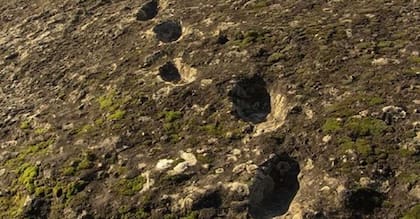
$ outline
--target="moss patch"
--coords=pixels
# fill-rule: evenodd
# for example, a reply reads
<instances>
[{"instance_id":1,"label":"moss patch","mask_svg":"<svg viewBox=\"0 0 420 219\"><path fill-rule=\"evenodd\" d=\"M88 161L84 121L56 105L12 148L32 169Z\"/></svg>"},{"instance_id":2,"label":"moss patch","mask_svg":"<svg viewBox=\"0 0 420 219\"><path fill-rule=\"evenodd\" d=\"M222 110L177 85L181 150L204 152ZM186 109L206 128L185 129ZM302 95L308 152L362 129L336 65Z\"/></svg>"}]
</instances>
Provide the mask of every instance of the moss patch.
<instances>
[{"instance_id":1,"label":"moss patch","mask_svg":"<svg viewBox=\"0 0 420 219\"><path fill-rule=\"evenodd\" d=\"M413 207L404 215L402 219L419 219L420 217L420 204L418 204Z\"/></svg>"},{"instance_id":2,"label":"moss patch","mask_svg":"<svg viewBox=\"0 0 420 219\"><path fill-rule=\"evenodd\" d=\"M163 116L166 123L170 123L175 121L181 118L182 117L182 113L178 111L166 111L162 113Z\"/></svg>"},{"instance_id":3,"label":"moss patch","mask_svg":"<svg viewBox=\"0 0 420 219\"><path fill-rule=\"evenodd\" d=\"M31 121L29 120L25 120L21 122L19 126L19 128L23 130L26 129L30 129L31 127Z\"/></svg>"},{"instance_id":4,"label":"moss patch","mask_svg":"<svg viewBox=\"0 0 420 219\"><path fill-rule=\"evenodd\" d=\"M119 194L127 196L132 196L143 189L143 186L146 181L146 179L140 175L132 179L120 179L116 185L117 191Z\"/></svg>"},{"instance_id":5,"label":"moss patch","mask_svg":"<svg viewBox=\"0 0 420 219\"><path fill-rule=\"evenodd\" d=\"M340 148L343 154L346 150L350 149L354 150L359 154L366 157L370 155L373 151L369 141L368 141L364 139L358 139L355 141L353 141L349 138L342 138L341 141Z\"/></svg>"},{"instance_id":6,"label":"moss patch","mask_svg":"<svg viewBox=\"0 0 420 219\"><path fill-rule=\"evenodd\" d=\"M66 199L70 199L75 195L83 190L87 184L87 182L80 180L76 180L78 181L72 182L69 184L67 186L65 190L65 195Z\"/></svg>"},{"instance_id":7,"label":"moss patch","mask_svg":"<svg viewBox=\"0 0 420 219\"><path fill-rule=\"evenodd\" d=\"M115 112L107 116L107 120L121 120L124 116L126 112L122 110L116 110Z\"/></svg>"},{"instance_id":8,"label":"moss patch","mask_svg":"<svg viewBox=\"0 0 420 219\"><path fill-rule=\"evenodd\" d=\"M341 130L342 128L342 122L334 118L328 118L325 122L323 126L322 127L322 131L325 133L335 133Z\"/></svg>"},{"instance_id":9,"label":"moss patch","mask_svg":"<svg viewBox=\"0 0 420 219\"><path fill-rule=\"evenodd\" d=\"M367 136L371 135L375 136L380 135L387 129L387 125L381 120L376 119L368 117L364 118L352 118L347 121L346 122L344 126L345 129L349 132L351 136L356 137Z\"/></svg>"},{"instance_id":10,"label":"moss patch","mask_svg":"<svg viewBox=\"0 0 420 219\"><path fill-rule=\"evenodd\" d=\"M19 171L20 175L18 179L18 182L24 185L27 190L31 193L32 193L35 191L35 187L34 183L36 178L38 175L38 171L39 171L38 167L34 166L30 164L24 164L20 170Z\"/></svg>"}]
</instances>

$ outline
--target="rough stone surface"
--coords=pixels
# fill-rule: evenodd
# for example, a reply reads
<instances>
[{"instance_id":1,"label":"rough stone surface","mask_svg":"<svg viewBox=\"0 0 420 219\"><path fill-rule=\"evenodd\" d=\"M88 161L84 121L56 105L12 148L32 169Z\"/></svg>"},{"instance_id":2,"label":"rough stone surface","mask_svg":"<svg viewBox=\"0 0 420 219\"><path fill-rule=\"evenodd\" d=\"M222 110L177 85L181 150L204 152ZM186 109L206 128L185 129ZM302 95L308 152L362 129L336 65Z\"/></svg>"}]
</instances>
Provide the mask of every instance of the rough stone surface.
<instances>
[{"instance_id":1,"label":"rough stone surface","mask_svg":"<svg viewBox=\"0 0 420 219\"><path fill-rule=\"evenodd\" d=\"M34 0L30 1L2 0L0 6L0 218L263 218L401 218L412 216L416 211L419 200L420 111L419 88L419 47L420 24L418 1L383 1L377 0L343 1L287 0L192 0L186 1L164 0L96 0Z\"/></svg>"}]
</instances>

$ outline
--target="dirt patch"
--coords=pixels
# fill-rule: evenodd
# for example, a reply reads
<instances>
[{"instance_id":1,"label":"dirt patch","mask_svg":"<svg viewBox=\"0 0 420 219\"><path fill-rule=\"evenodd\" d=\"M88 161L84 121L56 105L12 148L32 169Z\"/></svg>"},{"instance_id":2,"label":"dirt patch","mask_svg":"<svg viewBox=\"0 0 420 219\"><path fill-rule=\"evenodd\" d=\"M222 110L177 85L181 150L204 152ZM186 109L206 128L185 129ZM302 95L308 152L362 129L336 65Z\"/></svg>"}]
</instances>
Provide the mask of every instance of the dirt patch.
<instances>
[{"instance_id":1,"label":"dirt patch","mask_svg":"<svg viewBox=\"0 0 420 219\"><path fill-rule=\"evenodd\" d=\"M287 155L274 155L261 165L257 172L252 185L250 188L250 201L249 212L252 217L262 219L276 217L285 214L288 210L290 205L299 189L299 183L297 178L300 171L300 168L298 162L294 160Z\"/></svg>"},{"instance_id":2,"label":"dirt patch","mask_svg":"<svg viewBox=\"0 0 420 219\"><path fill-rule=\"evenodd\" d=\"M139 21L146 21L154 18L158 13L158 2L155 0L151 0L142 5L136 15L136 19Z\"/></svg>"},{"instance_id":3,"label":"dirt patch","mask_svg":"<svg viewBox=\"0 0 420 219\"><path fill-rule=\"evenodd\" d=\"M239 118L247 122L251 122L257 124L266 121L267 116L271 111L271 100L270 95L266 88L266 84L262 77L258 76L254 76L251 78L245 78L238 81L230 92L229 95L233 104L233 114Z\"/></svg>"},{"instance_id":4,"label":"dirt patch","mask_svg":"<svg viewBox=\"0 0 420 219\"><path fill-rule=\"evenodd\" d=\"M177 40L181 37L182 33L182 27L180 23L181 22L169 20L171 21L165 21L157 25L153 28L153 32L155 33L156 38L160 41L165 43L169 43Z\"/></svg>"}]
</instances>

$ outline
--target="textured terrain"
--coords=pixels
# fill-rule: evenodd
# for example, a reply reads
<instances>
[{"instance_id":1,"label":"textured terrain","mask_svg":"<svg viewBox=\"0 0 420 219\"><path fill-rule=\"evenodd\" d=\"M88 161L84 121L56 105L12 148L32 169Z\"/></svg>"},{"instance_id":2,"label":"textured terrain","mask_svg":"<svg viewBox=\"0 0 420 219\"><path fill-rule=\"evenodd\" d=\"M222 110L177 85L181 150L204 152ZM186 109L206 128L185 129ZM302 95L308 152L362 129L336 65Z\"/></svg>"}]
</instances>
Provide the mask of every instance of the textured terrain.
<instances>
[{"instance_id":1,"label":"textured terrain","mask_svg":"<svg viewBox=\"0 0 420 219\"><path fill-rule=\"evenodd\" d=\"M164 219L257 218L393 218L420 219L420 4L417 0L362 0L358 1L334 0L151 0L0 0L0 218L149 218Z\"/></svg>"}]
</instances>

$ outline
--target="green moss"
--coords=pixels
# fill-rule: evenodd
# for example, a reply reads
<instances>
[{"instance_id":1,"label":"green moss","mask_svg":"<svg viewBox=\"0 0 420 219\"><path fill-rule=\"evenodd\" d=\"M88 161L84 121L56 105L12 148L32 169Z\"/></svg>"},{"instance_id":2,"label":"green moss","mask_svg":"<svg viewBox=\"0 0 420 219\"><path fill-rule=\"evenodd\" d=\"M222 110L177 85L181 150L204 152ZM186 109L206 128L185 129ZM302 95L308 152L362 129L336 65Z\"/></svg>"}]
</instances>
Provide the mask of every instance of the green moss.
<instances>
[{"instance_id":1,"label":"green moss","mask_svg":"<svg viewBox=\"0 0 420 219\"><path fill-rule=\"evenodd\" d=\"M405 70L404 73L408 75L414 75L412 76L416 75L419 75L420 73L420 67L414 66L410 68Z\"/></svg>"},{"instance_id":2,"label":"green moss","mask_svg":"<svg viewBox=\"0 0 420 219\"><path fill-rule=\"evenodd\" d=\"M128 102L131 98L130 96L123 97L117 96L115 91L113 90L109 92L107 92L109 93L98 98L98 101L100 109L104 111L107 115L106 117L105 117L107 121L115 121L123 119L126 113L122 108L124 104ZM104 121L105 120L101 118L96 120L95 120L94 124L99 127L103 125Z\"/></svg>"},{"instance_id":3,"label":"green moss","mask_svg":"<svg viewBox=\"0 0 420 219\"><path fill-rule=\"evenodd\" d=\"M141 219L145 219L150 218L150 214L144 211L145 210L141 208L137 209L130 208L127 206L123 206L118 209L118 213L119 212L121 218L124 219L130 219L134 218Z\"/></svg>"},{"instance_id":4,"label":"green moss","mask_svg":"<svg viewBox=\"0 0 420 219\"><path fill-rule=\"evenodd\" d=\"M205 157L203 154L198 154L197 156L197 160L202 163L205 164L209 164L214 162L215 158L214 156L211 156L207 154Z\"/></svg>"},{"instance_id":5,"label":"green moss","mask_svg":"<svg viewBox=\"0 0 420 219\"><path fill-rule=\"evenodd\" d=\"M277 52L272 54L268 57L267 61L271 63L273 63L285 58L287 56L283 53L281 53Z\"/></svg>"},{"instance_id":6,"label":"green moss","mask_svg":"<svg viewBox=\"0 0 420 219\"><path fill-rule=\"evenodd\" d=\"M48 128L36 128L34 131L35 134L40 135L47 133L49 130Z\"/></svg>"},{"instance_id":7,"label":"green moss","mask_svg":"<svg viewBox=\"0 0 420 219\"><path fill-rule=\"evenodd\" d=\"M78 164L77 169L79 170L88 169L92 167L93 165L91 161L85 159L83 160Z\"/></svg>"},{"instance_id":8,"label":"green moss","mask_svg":"<svg viewBox=\"0 0 420 219\"><path fill-rule=\"evenodd\" d=\"M114 103L113 104L113 100L115 96L115 91L111 91L106 95L99 97L98 102L100 106L100 109L104 110L108 110L111 109Z\"/></svg>"},{"instance_id":9,"label":"green moss","mask_svg":"<svg viewBox=\"0 0 420 219\"><path fill-rule=\"evenodd\" d=\"M116 110L115 112L107 116L107 120L121 120L125 115L125 111L121 110Z\"/></svg>"},{"instance_id":10,"label":"green moss","mask_svg":"<svg viewBox=\"0 0 420 219\"><path fill-rule=\"evenodd\" d=\"M255 2L252 6L253 9L260 9L266 7L270 5L270 1L268 0L259 0Z\"/></svg>"},{"instance_id":11,"label":"green moss","mask_svg":"<svg viewBox=\"0 0 420 219\"><path fill-rule=\"evenodd\" d=\"M57 183L53 188L52 191L54 196L58 198L62 196L64 192L64 188L62 184L61 183Z\"/></svg>"},{"instance_id":12,"label":"green moss","mask_svg":"<svg viewBox=\"0 0 420 219\"><path fill-rule=\"evenodd\" d=\"M372 43L370 42L364 42L360 43L356 44L355 48L356 47L358 49L366 49L372 47Z\"/></svg>"},{"instance_id":13,"label":"green moss","mask_svg":"<svg viewBox=\"0 0 420 219\"><path fill-rule=\"evenodd\" d=\"M221 127L215 124L207 124L209 125L205 125L200 128L209 135L216 136L223 136L225 132L225 131L220 128Z\"/></svg>"},{"instance_id":14,"label":"green moss","mask_svg":"<svg viewBox=\"0 0 420 219\"><path fill-rule=\"evenodd\" d=\"M34 166L30 164L24 164L20 170L20 175L18 179L18 182L24 185L27 190L31 193L32 193L35 191L35 187L34 183L36 178L38 175L38 171L39 171L38 167Z\"/></svg>"},{"instance_id":15,"label":"green moss","mask_svg":"<svg viewBox=\"0 0 420 219\"><path fill-rule=\"evenodd\" d=\"M364 118L351 118L345 123L344 127L353 137L370 136L370 135L375 136L383 134L383 132L387 129L387 125L381 120L376 119L368 117Z\"/></svg>"},{"instance_id":16,"label":"green moss","mask_svg":"<svg viewBox=\"0 0 420 219\"><path fill-rule=\"evenodd\" d=\"M94 126L90 124L87 124L83 126L77 131L79 135L80 134L89 133L95 130L95 127Z\"/></svg>"},{"instance_id":17,"label":"green moss","mask_svg":"<svg viewBox=\"0 0 420 219\"><path fill-rule=\"evenodd\" d=\"M133 196L134 195L138 192L142 190L143 186L146 181L145 178L140 175L132 179L120 179L117 184L116 187L121 195L129 196Z\"/></svg>"},{"instance_id":18,"label":"green moss","mask_svg":"<svg viewBox=\"0 0 420 219\"><path fill-rule=\"evenodd\" d=\"M325 122L323 126L322 127L322 131L325 133L335 133L341 130L342 128L342 122L334 118L328 118Z\"/></svg>"},{"instance_id":19,"label":"green moss","mask_svg":"<svg viewBox=\"0 0 420 219\"><path fill-rule=\"evenodd\" d=\"M181 118L182 117L182 113L178 111L166 111L164 112L163 113L164 119L166 123L171 123Z\"/></svg>"},{"instance_id":20,"label":"green moss","mask_svg":"<svg viewBox=\"0 0 420 219\"><path fill-rule=\"evenodd\" d=\"M21 218L23 213L25 204L27 199L25 198L27 197L22 194L19 193L14 196L10 197L0 197L0 218Z\"/></svg>"},{"instance_id":21,"label":"green moss","mask_svg":"<svg viewBox=\"0 0 420 219\"><path fill-rule=\"evenodd\" d=\"M40 197L45 197L49 196L52 192L52 189L46 186L39 186L41 187L36 187L35 190L35 196Z\"/></svg>"},{"instance_id":22,"label":"green moss","mask_svg":"<svg viewBox=\"0 0 420 219\"><path fill-rule=\"evenodd\" d=\"M190 212L187 216L180 218L183 219L198 219L199 213L195 211Z\"/></svg>"},{"instance_id":23,"label":"green moss","mask_svg":"<svg viewBox=\"0 0 420 219\"><path fill-rule=\"evenodd\" d=\"M235 38L232 42L233 45L236 45L242 48L250 45L254 43L261 43L267 40L269 38L266 36L267 32L266 31L256 30L249 30L249 31L238 33L236 34Z\"/></svg>"},{"instance_id":24,"label":"green moss","mask_svg":"<svg viewBox=\"0 0 420 219\"><path fill-rule=\"evenodd\" d=\"M399 154L404 157L408 157L412 156L416 154L416 151L415 150L411 150L402 148L400 149L399 150Z\"/></svg>"},{"instance_id":25,"label":"green moss","mask_svg":"<svg viewBox=\"0 0 420 219\"><path fill-rule=\"evenodd\" d=\"M420 217L420 204L418 204L413 207L407 212L406 212L402 218L403 219L419 219Z\"/></svg>"},{"instance_id":26,"label":"green moss","mask_svg":"<svg viewBox=\"0 0 420 219\"><path fill-rule=\"evenodd\" d=\"M355 110L348 106L352 106L358 100L354 97L349 97L339 102L335 103L331 105L326 108L326 112L332 116L339 117L348 117L355 114L356 112Z\"/></svg>"},{"instance_id":27,"label":"green moss","mask_svg":"<svg viewBox=\"0 0 420 219\"><path fill-rule=\"evenodd\" d=\"M378 41L377 47L382 48L391 47L393 46L393 42L391 41L380 41L379 43Z\"/></svg>"},{"instance_id":28,"label":"green moss","mask_svg":"<svg viewBox=\"0 0 420 219\"><path fill-rule=\"evenodd\" d=\"M78 171L86 169L92 168L94 164L93 161L95 160L95 156L94 154L89 152L86 152L84 153L76 159L71 161L71 165L68 166L63 169L63 174L66 175L71 176L75 174Z\"/></svg>"},{"instance_id":29,"label":"green moss","mask_svg":"<svg viewBox=\"0 0 420 219\"><path fill-rule=\"evenodd\" d=\"M181 184L181 183L186 181L186 180L190 179L190 175L186 174L179 174L171 175L167 174L159 179L161 184L168 185L176 185Z\"/></svg>"},{"instance_id":30,"label":"green moss","mask_svg":"<svg viewBox=\"0 0 420 219\"><path fill-rule=\"evenodd\" d=\"M104 119L100 118L98 120L97 118L94 122L96 126L102 126L104 123Z\"/></svg>"},{"instance_id":31,"label":"green moss","mask_svg":"<svg viewBox=\"0 0 420 219\"><path fill-rule=\"evenodd\" d=\"M65 194L66 199L70 199L75 195L83 190L87 184L88 183L82 180L77 180L79 181L72 182L66 187Z\"/></svg>"},{"instance_id":32,"label":"green moss","mask_svg":"<svg viewBox=\"0 0 420 219\"><path fill-rule=\"evenodd\" d=\"M379 97L372 97L368 98L367 102L369 106L373 106L381 104L385 102L385 100L383 98Z\"/></svg>"},{"instance_id":33,"label":"green moss","mask_svg":"<svg viewBox=\"0 0 420 219\"><path fill-rule=\"evenodd\" d=\"M369 141L368 141L364 139L358 139L355 141L353 141L349 138L348 138L345 137L340 139L340 149L341 153L343 153L347 150L350 149L354 150L359 154L365 157L366 157L373 153L373 151Z\"/></svg>"},{"instance_id":34,"label":"green moss","mask_svg":"<svg viewBox=\"0 0 420 219\"><path fill-rule=\"evenodd\" d=\"M419 180L420 182L420 175L413 173L404 173L398 176L398 180L403 183L407 183L413 185L417 183Z\"/></svg>"},{"instance_id":35,"label":"green moss","mask_svg":"<svg viewBox=\"0 0 420 219\"><path fill-rule=\"evenodd\" d=\"M31 121L29 120L25 120L21 122L19 128L23 130L26 129L30 129L31 127Z\"/></svg>"},{"instance_id":36,"label":"green moss","mask_svg":"<svg viewBox=\"0 0 420 219\"><path fill-rule=\"evenodd\" d=\"M356 94L351 96L350 96L343 99L327 107L326 106L326 111L330 116L341 117L348 117L357 114L357 112L364 108L368 106L375 106L383 103L386 101L381 97L364 94ZM355 108L360 105L359 109Z\"/></svg>"},{"instance_id":37,"label":"green moss","mask_svg":"<svg viewBox=\"0 0 420 219\"><path fill-rule=\"evenodd\" d=\"M172 214L167 214L165 215L164 215L163 219L178 219L178 217L176 215Z\"/></svg>"},{"instance_id":38,"label":"green moss","mask_svg":"<svg viewBox=\"0 0 420 219\"><path fill-rule=\"evenodd\" d=\"M72 166L67 166L69 167L65 167L62 171L63 174L67 176L73 176L75 174L76 170L76 168Z\"/></svg>"},{"instance_id":39,"label":"green moss","mask_svg":"<svg viewBox=\"0 0 420 219\"><path fill-rule=\"evenodd\" d=\"M411 56L407 59L411 62L416 63L420 63L420 56Z\"/></svg>"}]
</instances>

